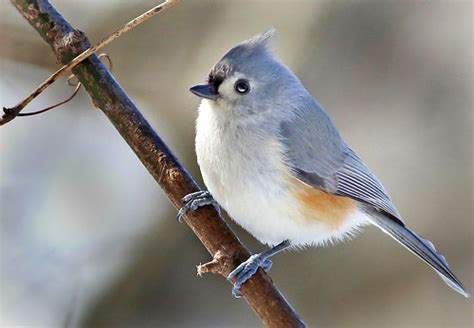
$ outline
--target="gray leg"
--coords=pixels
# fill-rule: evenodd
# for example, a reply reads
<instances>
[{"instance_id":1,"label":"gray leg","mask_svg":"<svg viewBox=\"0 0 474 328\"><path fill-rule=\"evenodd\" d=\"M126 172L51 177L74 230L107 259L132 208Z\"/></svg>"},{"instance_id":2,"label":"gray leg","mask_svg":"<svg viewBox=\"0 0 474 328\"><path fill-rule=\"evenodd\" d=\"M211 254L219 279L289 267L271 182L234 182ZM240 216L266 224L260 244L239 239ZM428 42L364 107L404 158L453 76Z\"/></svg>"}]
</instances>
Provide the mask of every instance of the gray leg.
<instances>
[{"instance_id":1,"label":"gray leg","mask_svg":"<svg viewBox=\"0 0 474 328\"><path fill-rule=\"evenodd\" d=\"M239 290L242 284L244 283L256 273L259 267L262 267L265 271L269 271L272 265L272 261L268 258L274 255L290 246L290 241L288 240L283 241L283 242L264 252L252 255L246 261L242 263L235 269L231 272L227 278L230 282L232 278L237 277L232 290L232 295L236 298L240 298Z\"/></svg>"},{"instance_id":2,"label":"gray leg","mask_svg":"<svg viewBox=\"0 0 474 328\"><path fill-rule=\"evenodd\" d=\"M213 198L209 191L199 191L197 192L191 193L182 198L182 200L185 204L178 212L177 216L177 220L182 224L182 218L188 210L194 211L200 207L208 205L213 205L216 210L220 215L221 210L217 202Z\"/></svg>"}]
</instances>

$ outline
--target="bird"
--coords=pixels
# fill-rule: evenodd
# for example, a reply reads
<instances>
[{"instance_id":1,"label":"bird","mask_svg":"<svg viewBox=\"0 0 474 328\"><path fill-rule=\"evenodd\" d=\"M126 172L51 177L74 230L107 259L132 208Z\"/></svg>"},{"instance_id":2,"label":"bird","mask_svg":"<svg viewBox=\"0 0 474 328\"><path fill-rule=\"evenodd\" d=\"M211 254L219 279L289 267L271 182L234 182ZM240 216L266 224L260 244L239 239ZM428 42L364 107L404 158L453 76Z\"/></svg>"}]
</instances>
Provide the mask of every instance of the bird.
<instances>
[{"instance_id":1,"label":"bird","mask_svg":"<svg viewBox=\"0 0 474 328\"><path fill-rule=\"evenodd\" d=\"M408 228L383 185L361 159L345 142L327 113L296 76L277 56L272 47L275 29L257 35L231 48L212 68L205 83L191 87L190 91L201 99L196 124L195 148L199 167L207 189L186 195L183 199L184 205L178 212L179 220L188 211L194 211L201 206L212 205L218 210L222 207L232 219L270 249L253 255L234 269L227 278L233 283L232 295L240 298L240 287L260 268L268 271L272 264L270 257L286 249L297 249L309 246L323 246L349 239L365 226L373 224L401 244L429 265L451 288L468 298L468 293L461 282L450 269L446 260L435 248L433 244Z\"/></svg>"}]
</instances>

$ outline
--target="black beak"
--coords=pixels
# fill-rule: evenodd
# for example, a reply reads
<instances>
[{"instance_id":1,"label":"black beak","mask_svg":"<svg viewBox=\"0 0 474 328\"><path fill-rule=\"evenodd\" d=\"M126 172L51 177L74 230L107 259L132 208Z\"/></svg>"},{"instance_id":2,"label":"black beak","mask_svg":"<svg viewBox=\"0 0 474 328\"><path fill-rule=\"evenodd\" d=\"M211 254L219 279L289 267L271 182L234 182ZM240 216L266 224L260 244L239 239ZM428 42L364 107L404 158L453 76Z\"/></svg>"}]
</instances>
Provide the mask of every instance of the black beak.
<instances>
[{"instance_id":1,"label":"black beak","mask_svg":"<svg viewBox=\"0 0 474 328\"><path fill-rule=\"evenodd\" d=\"M210 84L206 84L202 85L197 85L190 88L190 91L194 94L200 97L212 100L216 100L219 96L218 92L215 91L213 87L212 88Z\"/></svg>"}]
</instances>

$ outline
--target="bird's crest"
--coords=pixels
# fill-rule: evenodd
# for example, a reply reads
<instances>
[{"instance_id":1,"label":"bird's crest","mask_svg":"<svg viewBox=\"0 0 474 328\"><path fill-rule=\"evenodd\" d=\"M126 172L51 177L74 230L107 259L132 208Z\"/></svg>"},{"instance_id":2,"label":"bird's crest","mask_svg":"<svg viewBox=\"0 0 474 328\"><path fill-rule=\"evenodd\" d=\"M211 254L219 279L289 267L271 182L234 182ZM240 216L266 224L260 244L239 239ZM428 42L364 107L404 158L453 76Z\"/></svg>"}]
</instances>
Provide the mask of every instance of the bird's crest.
<instances>
[{"instance_id":1,"label":"bird's crest","mask_svg":"<svg viewBox=\"0 0 474 328\"><path fill-rule=\"evenodd\" d=\"M267 52L271 52L271 42L275 34L275 29L271 29L247 40L236 46L230 50L224 55L223 59L232 63L237 62L246 61L252 58L263 54Z\"/></svg>"},{"instance_id":2,"label":"bird's crest","mask_svg":"<svg viewBox=\"0 0 474 328\"><path fill-rule=\"evenodd\" d=\"M271 50L272 42L275 36L276 32L274 29L270 29L247 40L242 43L242 45L246 45L249 49L262 50Z\"/></svg>"}]
</instances>

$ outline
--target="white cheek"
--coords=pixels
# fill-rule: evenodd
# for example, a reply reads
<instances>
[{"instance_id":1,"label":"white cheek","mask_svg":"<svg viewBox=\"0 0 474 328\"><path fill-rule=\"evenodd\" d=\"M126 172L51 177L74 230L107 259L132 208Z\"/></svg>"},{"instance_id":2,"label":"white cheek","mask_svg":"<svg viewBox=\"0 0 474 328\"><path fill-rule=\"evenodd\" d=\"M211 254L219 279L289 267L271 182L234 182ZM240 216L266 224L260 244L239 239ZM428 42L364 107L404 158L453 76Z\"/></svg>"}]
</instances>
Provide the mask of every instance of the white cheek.
<instances>
[{"instance_id":1,"label":"white cheek","mask_svg":"<svg viewBox=\"0 0 474 328\"><path fill-rule=\"evenodd\" d=\"M224 99L231 100L235 100L243 96L239 94L235 91L234 86L236 82L240 79L247 79L242 73L236 72L233 75L225 79L223 83L219 86L219 92L222 96ZM251 81L250 84L251 90L255 89L256 86L254 81Z\"/></svg>"},{"instance_id":2,"label":"white cheek","mask_svg":"<svg viewBox=\"0 0 474 328\"><path fill-rule=\"evenodd\" d=\"M218 93L225 99L233 100L237 95L236 94L234 90L234 85L238 78L232 77L231 78L227 78L219 87Z\"/></svg>"}]
</instances>

